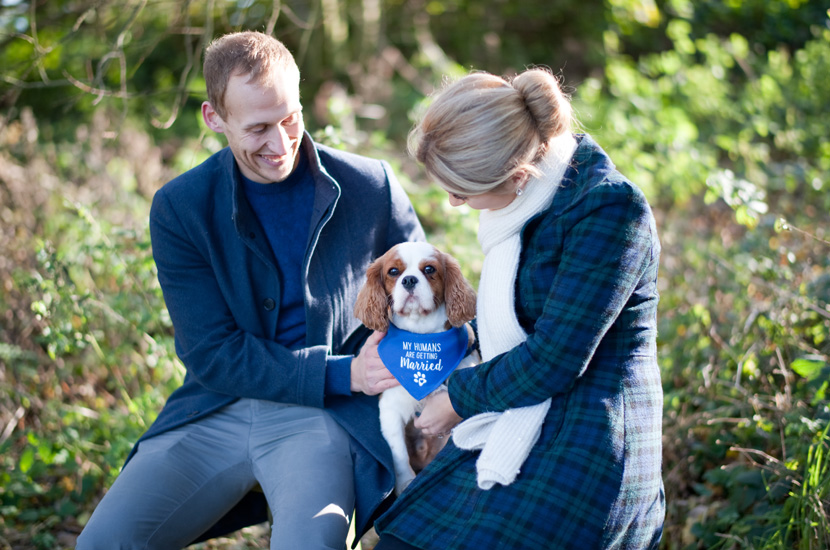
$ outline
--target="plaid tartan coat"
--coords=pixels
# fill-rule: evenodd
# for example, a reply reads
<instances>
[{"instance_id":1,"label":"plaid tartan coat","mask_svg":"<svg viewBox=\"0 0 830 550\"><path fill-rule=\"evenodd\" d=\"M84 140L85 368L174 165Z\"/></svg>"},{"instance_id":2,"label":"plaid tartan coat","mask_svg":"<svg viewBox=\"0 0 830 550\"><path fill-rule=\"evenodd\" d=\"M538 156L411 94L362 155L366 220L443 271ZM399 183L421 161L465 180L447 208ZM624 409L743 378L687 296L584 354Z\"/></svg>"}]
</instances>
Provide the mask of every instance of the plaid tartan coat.
<instances>
[{"instance_id":1,"label":"plaid tartan coat","mask_svg":"<svg viewBox=\"0 0 830 550\"><path fill-rule=\"evenodd\" d=\"M536 404L550 397L553 401L538 441L513 484L484 491L477 488L475 466L478 452L460 450L450 442L376 523L376 530L425 549L636 549L657 548L662 532L665 505L661 469L662 392L656 353L657 278L660 249L653 215L641 191L618 172L604 151L587 135L577 135L578 147L550 208L529 221L522 231L522 251L515 290L518 319L528 334L526 342L474 369L457 370L448 381L453 406L462 417Z\"/></svg>"}]
</instances>

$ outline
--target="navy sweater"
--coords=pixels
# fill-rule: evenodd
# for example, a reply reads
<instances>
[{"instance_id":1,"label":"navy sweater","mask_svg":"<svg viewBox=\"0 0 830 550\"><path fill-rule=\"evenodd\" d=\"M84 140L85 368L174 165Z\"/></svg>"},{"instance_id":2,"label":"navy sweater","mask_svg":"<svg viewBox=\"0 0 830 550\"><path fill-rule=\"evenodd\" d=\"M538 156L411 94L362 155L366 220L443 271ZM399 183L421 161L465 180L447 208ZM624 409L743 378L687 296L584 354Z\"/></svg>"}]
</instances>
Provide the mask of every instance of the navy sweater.
<instances>
[{"instance_id":1,"label":"navy sweater","mask_svg":"<svg viewBox=\"0 0 830 550\"><path fill-rule=\"evenodd\" d=\"M265 184L255 182L243 176L244 193L264 230L277 262L282 292L279 298L280 315L278 320L275 341L292 350L299 349L306 345L306 326L303 279L303 267L310 229L314 199L314 181L305 154L300 153L298 165L289 177L282 182ZM325 390L326 395L350 395L350 357L338 361L339 365L326 371Z\"/></svg>"}]
</instances>

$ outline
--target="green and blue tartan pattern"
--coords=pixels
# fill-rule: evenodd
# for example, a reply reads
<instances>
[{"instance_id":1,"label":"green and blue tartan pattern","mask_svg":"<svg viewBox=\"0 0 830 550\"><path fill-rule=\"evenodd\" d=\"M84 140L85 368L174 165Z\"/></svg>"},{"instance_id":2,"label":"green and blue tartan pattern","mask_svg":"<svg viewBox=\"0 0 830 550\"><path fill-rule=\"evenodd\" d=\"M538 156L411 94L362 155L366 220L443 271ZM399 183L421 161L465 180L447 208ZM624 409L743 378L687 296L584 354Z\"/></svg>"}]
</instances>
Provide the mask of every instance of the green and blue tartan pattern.
<instances>
[{"instance_id":1,"label":"green and blue tartan pattern","mask_svg":"<svg viewBox=\"0 0 830 550\"><path fill-rule=\"evenodd\" d=\"M531 405L552 397L552 403L540 437L514 483L484 491L476 487L475 463L479 453L460 450L450 443L376 523L376 529L424 549L482 550L539 548L554 549L656 549L662 533L665 506L661 470L662 390L656 356L657 275L660 247L653 216L642 192L617 172L607 155L588 135L579 135L577 151L550 208L529 222L523 230L523 249L517 276L516 307L518 317L529 336L525 343L474 369L459 370L448 379L452 404L465 419L477 413Z\"/></svg>"}]
</instances>

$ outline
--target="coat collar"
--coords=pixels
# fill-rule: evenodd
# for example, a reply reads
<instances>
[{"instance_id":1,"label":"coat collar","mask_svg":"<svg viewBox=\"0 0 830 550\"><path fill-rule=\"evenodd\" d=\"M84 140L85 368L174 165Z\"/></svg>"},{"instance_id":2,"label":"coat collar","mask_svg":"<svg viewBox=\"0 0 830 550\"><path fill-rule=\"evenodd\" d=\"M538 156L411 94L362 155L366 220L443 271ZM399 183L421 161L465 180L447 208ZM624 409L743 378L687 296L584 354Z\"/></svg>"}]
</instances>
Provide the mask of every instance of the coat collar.
<instances>
[{"instance_id":1,"label":"coat collar","mask_svg":"<svg viewBox=\"0 0 830 550\"><path fill-rule=\"evenodd\" d=\"M241 173L230 149L226 148L223 152L223 171L231 186L232 208L232 218L238 235L254 252L273 264L275 260L262 228L244 193ZM330 176L322 164L314 141L309 133L305 131L301 147L301 153L306 155L315 185L314 203L307 250L311 250L316 244L320 231L331 216L341 193L340 185ZM307 253L306 260L311 255Z\"/></svg>"},{"instance_id":2,"label":"coat collar","mask_svg":"<svg viewBox=\"0 0 830 550\"><path fill-rule=\"evenodd\" d=\"M583 196L591 187L592 183L602 181L609 173L617 171L611 160L589 134L576 134L577 146L569 166L564 175L549 211L557 216L562 214Z\"/></svg>"}]
</instances>

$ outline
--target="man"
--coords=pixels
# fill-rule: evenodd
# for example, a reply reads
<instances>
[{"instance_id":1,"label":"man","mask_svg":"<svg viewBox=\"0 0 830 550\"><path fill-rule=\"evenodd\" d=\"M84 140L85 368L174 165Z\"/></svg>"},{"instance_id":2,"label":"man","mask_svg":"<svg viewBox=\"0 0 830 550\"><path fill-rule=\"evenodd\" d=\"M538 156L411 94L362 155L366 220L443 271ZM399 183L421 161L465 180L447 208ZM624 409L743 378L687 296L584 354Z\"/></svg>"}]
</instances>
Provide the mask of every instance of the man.
<instances>
[{"instance_id":1,"label":"man","mask_svg":"<svg viewBox=\"0 0 830 550\"><path fill-rule=\"evenodd\" d=\"M351 311L369 262L398 242L425 238L410 202L386 163L337 151L314 143L304 129L299 92L299 70L290 53L278 40L259 32L229 34L213 42L206 51L204 69L208 98L201 110L208 127L225 135L230 146L164 186L155 196L149 217L154 258L175 331L177 353L188 370L183 385L172 394L154 424L138 442L121 473L79 537L77 548L177 548L265 520L269 510L273 518L271 548L343 548L354 509L358 536L368 528L373 513L395 485L390 453L379 431L376 394L396 384L375 353L380 334L368 336Z\"/></svg>"}]
</instances>

